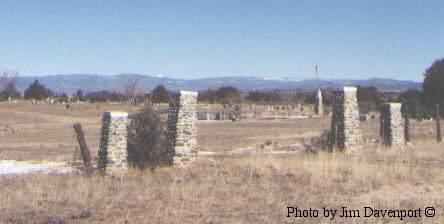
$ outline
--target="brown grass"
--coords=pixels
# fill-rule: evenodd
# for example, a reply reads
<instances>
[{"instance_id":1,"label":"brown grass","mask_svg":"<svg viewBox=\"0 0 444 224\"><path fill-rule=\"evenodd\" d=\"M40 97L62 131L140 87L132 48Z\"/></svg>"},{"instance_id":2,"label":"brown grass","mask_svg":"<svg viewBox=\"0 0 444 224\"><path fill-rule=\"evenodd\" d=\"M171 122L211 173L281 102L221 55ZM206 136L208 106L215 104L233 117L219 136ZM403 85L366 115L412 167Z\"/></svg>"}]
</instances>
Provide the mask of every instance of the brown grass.
<instances>
[{"instance_id":1,"label":"brown grass","mask_svg":"<svg viewBox=\"0 0 444 224\"><path fill-rule=\"evenodd\" d=\"M121 110L133 113L142 108L119 104L71 104L71 109L66 110L64 105L58 104L40 104L36 105L20 103L16 104L0 103L0 128L7 125L15 129L16 133L0 133L0 158L19 160L43 160L72 161L75 151L78 146L72 126L76 122L80 122L85 132L85 138L92 151L93 156L97 154L99 144L100 124L102 112L113 110ZM292 145L304 143L312 137L320 134L330 125L326 119L310 119L308 120L260 121L248 120L237 123L229 121L201 121L198 125L198 141L200 150L208 150L212 151L223 150L232 150L242 148L254 148L268 140L284 145Z\"/></svg>"},{"instance_id":2,"label":"brown grass","mask_svg":"<svg viewBox=\"0 0 444 224\"><path fill-rule=\"evenodd\" d=\"M13 177L0 177L0 221L31 223L57 220L68 222L145 223L289 223L297 222L328 223L328 220L321 218L314 219L286 218L286 206L322 209L322 207L339 208L343 206L360 209L365 205L385 209L401 208L406 209L433 206L437 209L435 218L407 219L411 223L442 223L444 219L443 213L444 199L444 154L441 146L430 144L426 145L422 144L400 149L378 149L372 153L362 153L350 156L343 153L321 153L317 155L291 156L284 157L261 154L236 158L201 158L186 167L179 167L159 169L152 172L141 172L133 170L126 174L113 177L104 177L96 176L90 179L77 175L53 175L47 174ZM396 219L356 219L337 221L350 223L400 221Z\"/></svg>"},{"instance_id":3,"label":"brown grass","mask_svg":"<svg viewBox=\"0 0 444 224\"><path fill-rule=\"evenodd\" d=\"M7 125L14 129L15 133L0 133L0 158L4 159L27 160L50 160L65 161L72 160L74 152L77 146L75 135L72 126L74 122L80 122L85 132L87 142L93 150L97 150L99 142L100 124L101 117L103 112L111 110L116 110L135 111L140 108L132 108L128 105L112 104L72 104L70 110L66 110L64 105L60 104L46 104L44 103L36 105L22 103L16 104L0 103L0 128Z\"/></svg>"},{"instance_id":4,"label":"brown grass","mask_svg":"<svg viewBox=\"0 0 444 224\"><path fill-rule=\"evenodd\" d=\"M125 174L114 176L85 178L80 175L60 175L46 174L0 177L0 222L23 223L331 223L327 218L286 218L287 206L318 209L321 213L323 207L340 209L343 205L356 210L366 206L382 209L414 209L432 206L436 208L436 218L408 219L402 222L395 218L388 219L363 218L335 219L336 223L444 223L444 146L428 142L417 142L410 146L396 149L365 148L354 154L350 155L341 152L286 156L274 156L261 153L230 158L199 158L194 162L184 167L165 168L143 172L132 170ZM287 122L247 122L238 124L223 122L216 125L202 124L199 130L205 130L200 137L208 148L229 145L235 148L237 144L253 145L263 140L253 136L285 137L290 142L298 136L308 135L310 129ZM111 104L99 108L84 109L81 113L65 114L64 109L41 109L42 112L34 112L26 106L15 110L0 108L0 115L12 118L8 123L24 128L34 125L38 127L62 127L80 119L86 130L99 129L101 110L113 109ZM37 143L16 136L12 141L2 136L0 147L2 159L17 158L19 154L25 158L45 158L48 149L59 160L72 153L72 145L67 145L61 149L54 146L42 130L29 133ZM24 144L23 152L16 154L15 149L5 152L9 145L19 148ZM61 119L54 123L46 114L59 114ZM237 137L228 141L224 138L216 139L219 135ZM35 114L34 118L21 116L26 113ZM39 148L39 144L49 144L47 149ZM20 123L21 118L29 120ZM92 144L93 137L87 140Z\"/></svg>"}]
</instances>

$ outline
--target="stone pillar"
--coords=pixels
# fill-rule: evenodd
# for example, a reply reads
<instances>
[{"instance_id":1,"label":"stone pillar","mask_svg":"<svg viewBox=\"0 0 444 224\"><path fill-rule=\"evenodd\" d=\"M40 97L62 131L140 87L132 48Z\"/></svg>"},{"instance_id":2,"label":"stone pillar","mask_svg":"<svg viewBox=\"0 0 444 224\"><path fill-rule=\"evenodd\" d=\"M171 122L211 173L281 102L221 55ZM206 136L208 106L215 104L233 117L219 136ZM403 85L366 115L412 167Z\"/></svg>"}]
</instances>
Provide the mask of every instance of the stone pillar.
<instances>
[{"instance_id":1,"label":"stone pillar","mask_svg":"<svg viewBox=\"0 0 444 224\"><path fill-rule=\"evenodd\" d=\"M405 144L404 129L401 108L402 107L401 103L387 103L382 106L380 117L380 123L381 125L380 130L380 134L382 141L383 145L388 147L395 146L402 146Z\"/></svg>"},{"instance_id":2,"label":"stone pillar","mask_svg":"<svg viewBox=\"0 0 444 224\"><path fill-rule=\"evenodd\" d=\"M169 146L174 149L175 156L175 160L177 161L177 157L181 157L198 153L197 152L197 141L196 137L197 133L197 98L198 92L190 91L180 91L179 95L174 95L173 99L170 103L170 110L168 116L168 136Z\"/></svg>"},{"instance_id":3,"label":"stone pillar","mask_svg":"<svg viewBox=\"0 0 444 224\"><path fill-rule=\"evenodd\" d=\"M127 135L128 113L124 112L104 112L102 120L101 139L100 143L99 154L98 168L103 172L109 171L114 172L127 170Z\"/></svg>"},{"instance_id":4,"label":"stone pillar","mask_svg":"<svg viewBox=\"0 0 444 224\"><path fill-rule=\"evenodd\" d=\"M335 93L334 98L333 113L331 121L331 139L330 139L332 146L336 147L340 149L345 149L354 148L358 147L361 141L361 137L359 115L359 109L357 99L357 87L344 87L343 91L339 91Z\"/></svg>"},{"instance_id":5,"label":"stone pillar","mask_svg":"<svg viewBox=\"0 0 444 224\"><path fill-rule=\"evenodd\" d=\"M318 89L317 92L317 94L315 108L315 114L318 115L323 116L323 110L322 97L322 93L320 89Z\"/></svg>"}]
</instances>

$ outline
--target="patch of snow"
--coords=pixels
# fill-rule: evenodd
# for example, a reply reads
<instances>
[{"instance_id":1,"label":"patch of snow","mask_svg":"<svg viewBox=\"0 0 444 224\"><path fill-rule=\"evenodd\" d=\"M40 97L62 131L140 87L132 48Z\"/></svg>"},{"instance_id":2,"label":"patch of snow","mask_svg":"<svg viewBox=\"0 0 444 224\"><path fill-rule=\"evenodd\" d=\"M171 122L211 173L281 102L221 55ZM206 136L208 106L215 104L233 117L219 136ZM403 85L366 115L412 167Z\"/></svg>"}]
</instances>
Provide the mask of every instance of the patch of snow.
<instances>
[{"instance_id":1,"label":"patch of snow","mask_svg":"<svg viewBox=\"0 0 444 224\"><path fill-rule=\"evenodd\" d=\"M66 167L66 163L57 163L53 162L39 163L33 163L24 161L6 160L2 160L4 161L0 161L0 175L29 174L33 173L52 172L59 170L61 171L62 169Z\"/></svg>"},{"instance_id":2,"label":"patch of snow","mask_svg":"<svg viewBox=\"0 0 444 224\"><path fill-rule=\"evenodd\" d=\"M256 77L259 79L267 81L291 81L298 82L303 81L303 79L287 77L274 77L267 76L263 77Z\"/></svg>"}]
</instances>

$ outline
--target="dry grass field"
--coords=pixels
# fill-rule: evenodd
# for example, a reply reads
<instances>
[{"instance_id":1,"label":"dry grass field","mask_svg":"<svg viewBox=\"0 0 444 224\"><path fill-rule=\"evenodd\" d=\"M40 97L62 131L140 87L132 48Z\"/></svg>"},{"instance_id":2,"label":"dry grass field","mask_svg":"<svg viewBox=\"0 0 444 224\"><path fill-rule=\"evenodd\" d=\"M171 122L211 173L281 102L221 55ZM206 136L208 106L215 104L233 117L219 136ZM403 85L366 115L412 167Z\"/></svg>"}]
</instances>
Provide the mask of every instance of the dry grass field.
<instances>
[{"instance_id":1,"label":"dry grass field","mask_svg":"<svg viewBox=\"0 0 444 224\"><path fill-rule=\"evenodd\" d=\"M274 141L284 146L308 143L310 138L323 132L326 121L311 119L306 120L220 122L210 121L200 122L198 128L199 133L198 140L201 150L222 151L246 148L257 153L227 158L200 157L186 166L156 169L152 171L131 170L124 175L86 178L77 174L64 175L42 174L15 176L0 176L0 222L13 223L390 223L444 223L444 147L429 140L416 141L406 147L389 149L385 148L363 148L353 155L340 152L282 156L266 154L254 147L267 140ZM69 111L62 105L0 104L0 129L7 126L15 131L0 132L0 160L45 160L68 161L73 159L73 153L77 145L71 126L74 122L81 122L87 135L86 139L95 156L98 145L102 111L119 110L134 112L138 109L123 105L74 104ZM424 217L424 210L421 218L386 218L362 217L364 205L377 209L413 209L435 207L436 216L432 218ZM360 218L336 218L332 221L322 216L322 208L339 209L344 206L361 211ZM319 210L319 218L303 218L287 217L287 206ZM364 130L368 133L378 131L368 127Z\"/></svg>"},{"instance_id":2,"label":"dry grass field","mask_svg":"<svg viewBox=\"0 0 444 224\"><path fill-rule=\"evenodd\" d=\"M35 105L22 103L14 104L0 103L0 129L7 126L15 132L0 132L0 158L19 160L41 160L72 161L78 144L72 126L76 122L80 122L85 132L86 141L96 156L99 144L102 113L106 111L118 110L136 113L142 107L133 107L123 104L91 104L87 103L77 104L71 104L70 110L66 110L64 104L39 104ZM258 121L250 120L237 123L229 121L199 121L198 134L199 149L209 151L220 151L233 150L241 148L254 148L268 140L284 146L289 146L301 144L322 132L329 124L327 120L319 119L299 120Z\"/></svg>"},{"instance_id":3,"label":"dry grass field","mask_svg":"<svg viewBox=\"0 0 444 224\"><path fill-rule=\"evenodd\" d=\"M4 132L0 133L0 158L4 159L27 160L50 160L63 161L72 160L77 143L72 126L75 122L80 122L85 132L86 141L90 144L91 149L97 150L99 140L101 116L104 111L117 110L122 110L130 112L135 112L138 108L132 108L128 105L112 104L87 104L89 103L71 105L71 109L66 110L65 105L59 104L49 104L43 103L35 105L22 103L14 104L0 103L0 129L5 128L7 125L11 131Z\"/></svg>"}]
</instances>

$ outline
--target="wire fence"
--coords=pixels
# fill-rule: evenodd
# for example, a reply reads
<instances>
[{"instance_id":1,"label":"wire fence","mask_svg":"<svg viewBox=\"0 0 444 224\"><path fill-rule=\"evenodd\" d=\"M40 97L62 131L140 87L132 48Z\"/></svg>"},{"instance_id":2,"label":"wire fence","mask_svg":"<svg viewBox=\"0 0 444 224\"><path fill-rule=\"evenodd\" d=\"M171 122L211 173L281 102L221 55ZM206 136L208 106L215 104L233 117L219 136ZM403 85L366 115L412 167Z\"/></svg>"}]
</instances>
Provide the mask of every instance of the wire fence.
<instances>
[{"instance_id":1,"label":"wire fence","mask_svg":"<svg viewBox=\"0 0 444 224\"><path fill-rule=\"evenodd\" d=\"M9 150L26 151L25 147L21 148L21 145L35 143L36 147L45 148L54 147L47 151L49 157L51 153L57 153L57 150L62 148L66 151L70 151L72 160L77 161L81 160L79 145L78 147L77 136L71 125L57 125L57 128L46 128L47 124L30 130L13 130L5 131L0 133L0 141L6 141L12 138L10 145L14 144ZM290 120L296 125L302 129L315 132L320 136L331 130L331 121L330 116L318 117L279 116L269 120L287 121ZM437 130L435 121L419 121L411 119L409 127L410 142L429 141L437 142ZM380 122L379 118L375 118L360 122L360 129L363 144L370 147L377 147L381 145L380 128ZM100 139L100 126L86 126L84 134L90 148L94 149L98 148ZM162 117L162 121L166 123L168 109L163 109L154 111ZM246 122L253 121L264 120L259 117L252 117L245 119ZM243 126L242 121L235 125ZM51 147L44 144L53 144ZM40 153L46 153L42 149ZM136 115L129 115L130 118ZM440 125L444 125L443 121Z\"/></svg>"},{"instance_id":2,"label":"wire fence","mask_svg":"<svg viewBox=\"0 0 444 224\"><path fill-rule=\"evenodd\" d=\"M1 133L0 138L19 137L27 142L40 139L44 136L46 140L66 138L77 138L72 126L63 126L56 129L41 128L33 131L24 131L22 130L18 131ZM428 121L423 122L417 121L410 121L409 133L411 140L436 140L436 122ZM369 121L361 121L360 126L361 134L365 141L376 141L380 135L380 123L379 119L373 119ZM302 127L308 130L316 130L320 133L331 130L331 118L326 118L314 117L312 118L306 118L310 121L305 123L305 118L301 118L295 119L301 121ZM100 131L97 127L96 130L91 130L91 128L85 128L85 136L100 136ZM275 118L269 120L289 120L289 118ZM444 126L444 121L442 121L440 125ZM161 120L165 122L167 120L163 119ZM247 119L251 121L255 119ZM238 124L242 126L242 123Z\"/></svg>"},{"instance_id":3,"label":"wire fence","mask_svg":"<svg viewBox=\"0 0 444 224\"><path fill-rule=\"evenodd\" d=\"M309 132L315 131L319 136L324 135L331 131L331 116L325 116L321 117L317 116L293 117L287 117L283 116L266 120L273 120L286 122L287 121ZM426 141L435 142L437 141L437 129L436 122L432 120L422 121L410 119L408 130L410 142L422 142ZM382 145L381 128L381 122L378 116L372 118L360 121L360 131L362 144L369 147L377 147ZM443 127L444 122L439 122ZM405 123L403 119L403 126ZM264 120L263 118L258 120Z\"/></svg>"},{"instance_id":4,"label":"wire fence","mask_svg":"<svg viewBox=\"0 0 444 224\"><path fill-rule=\"evenodd\" d=\"M421 141L436 141L436 126L435 122L426 122L410 121L410 124L408 128L408 132L410 137L410 142ZM380 131L381 133L381 124L379 119L374 119L370 121L361 121L360 126L362 137L365 144L372 145L380 145L382 142Z\"/></svg>"}]
</instances>

